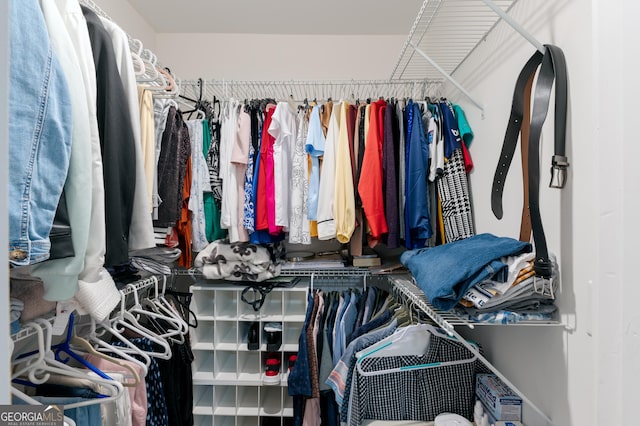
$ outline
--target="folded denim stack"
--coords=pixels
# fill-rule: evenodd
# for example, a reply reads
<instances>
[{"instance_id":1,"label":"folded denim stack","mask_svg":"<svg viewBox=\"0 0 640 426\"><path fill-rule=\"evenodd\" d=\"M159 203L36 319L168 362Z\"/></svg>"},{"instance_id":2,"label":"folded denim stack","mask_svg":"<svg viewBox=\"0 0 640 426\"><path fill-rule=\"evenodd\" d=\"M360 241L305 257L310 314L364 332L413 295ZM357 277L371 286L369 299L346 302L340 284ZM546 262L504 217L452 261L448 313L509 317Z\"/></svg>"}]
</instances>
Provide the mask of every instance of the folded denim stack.
<instances>
[{"instance_id":1,"label":"folded denim stack","mask_svg":"<svg viewBox=\"0 0 640 426\"><path fill-rule=\"evenodd\" d=\"M554 267L553 279L543 279L534 275L533 264L535 254L532 250L531 244L513 239L486 234L480 234L469 238L440 246L410 251L403 254L401 260L412 272L418 285L424 292L427 298L436 308L446 311L452 310L472 321L508 323L535 320L551 320L556 310L554 299L558 284L558 273L556 260L551 256Z\"/></svg>"}]
</instances>

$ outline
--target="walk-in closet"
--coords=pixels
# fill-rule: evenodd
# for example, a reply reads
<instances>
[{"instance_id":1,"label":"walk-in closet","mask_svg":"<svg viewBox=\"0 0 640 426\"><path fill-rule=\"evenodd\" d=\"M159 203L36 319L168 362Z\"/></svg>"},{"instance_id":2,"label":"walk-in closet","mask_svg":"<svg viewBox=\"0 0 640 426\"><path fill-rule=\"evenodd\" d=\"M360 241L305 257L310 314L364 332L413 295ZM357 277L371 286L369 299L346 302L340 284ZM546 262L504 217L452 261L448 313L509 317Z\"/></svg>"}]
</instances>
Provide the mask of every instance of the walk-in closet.
<instances>
[{"instance_id":1,"label":"walk-in closet","mask_svg":"<svg viewBox=\"0 0 640 426\"><path fill-rule=\"evenodd\" d=\"M0 424L18 424L39 412L36 424L92 426L486 425L567 426L636 424L640 374L640 318L634 305L640 294L635 284L640 196L639 145L634 139L636 112L640 4L631 1L527 0L280 1L12 0L0 3L0 121L0 194L3 198L0 237L9 259L1 276L1 312Z\"/></svg>"}]
</instances>

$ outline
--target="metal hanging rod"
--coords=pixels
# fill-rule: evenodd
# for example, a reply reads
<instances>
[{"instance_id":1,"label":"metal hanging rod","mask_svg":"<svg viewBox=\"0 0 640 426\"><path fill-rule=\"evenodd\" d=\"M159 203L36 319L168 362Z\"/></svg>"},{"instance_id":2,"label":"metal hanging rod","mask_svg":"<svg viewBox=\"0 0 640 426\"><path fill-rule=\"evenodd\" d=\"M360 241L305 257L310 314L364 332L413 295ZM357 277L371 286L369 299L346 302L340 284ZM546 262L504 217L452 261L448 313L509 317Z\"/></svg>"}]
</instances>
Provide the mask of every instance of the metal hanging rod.
<instances>
[{"instance_id":1,"label":"metal hanging rod","mask_svg":"<svg viewBox=\"0 0 640 426\"><path fill-rule=\"evenodd\" d=\"M367 268L347 267L341 267L343 268L325 269L320 270L316 269L283 269L280 274L281 276L294 277L309 277L313 275L318 278L321 277L338 277L349 278L367 276L373 275ZM179 276L189 276L199 278L203 277L202 271L196 268L189 269L175 269L172 271L172 275ZM233 280L228 282L233 283Z\"/></svg>"},{"instance_id":2,"label":"metal hanging rod","mask_svg":"<svg viewBox=\"0 0 640 426\"><path fill-rule=\"evenodd\" d=\"M326 80L310 81L292 80L274 81L200 80L183 80L179 82L182 94L192 99L198 99L202 84L202 94L205 99L211 100L214 96L219 99L226 100L231 98L242 99L272 98L278 100L292 99L296 102L319 100L330 98L334 100L345 99L362 99L383 97L388 98L412 98L419 99L427 96L436 97L441 97L442 79L402 80L338 80L330 81Z\"/></svg>"},{"instance_id":3,"label":"metal hanging rod","mask_svg":"<svg viewBox=\"0 0 640 426\"><path fill-rule=\"evenodd\" d=\"M36 330L33 326L24 324L19 331L11 336L12 342L16 343L36 335ZM50 315L43 318L53 324L56 318L54 314Z\"/></svg>"},{"instance_id":4,"label":"metal hanging rod","mask_svg":"<svg viewBox=\"0 0 640 426\"><path fill-rule=\"evenodd\" d=\"M146 288L152 286L159 285L159 279L155 275L144 279L137 281L126 286L120 290L121 294L125 296L134 292L134 291L138 291Z\"/></svg>"}]
</instances>

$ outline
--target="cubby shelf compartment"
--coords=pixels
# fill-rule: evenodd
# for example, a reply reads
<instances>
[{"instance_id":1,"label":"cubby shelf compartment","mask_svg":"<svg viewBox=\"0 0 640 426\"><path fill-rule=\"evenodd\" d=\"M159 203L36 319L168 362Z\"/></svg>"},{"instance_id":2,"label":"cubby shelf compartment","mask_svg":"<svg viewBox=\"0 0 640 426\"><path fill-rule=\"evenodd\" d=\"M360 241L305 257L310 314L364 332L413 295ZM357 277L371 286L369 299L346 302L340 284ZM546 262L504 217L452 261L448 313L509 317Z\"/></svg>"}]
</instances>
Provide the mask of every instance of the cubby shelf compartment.
<instances>
[{"instance_id":1,"label":"cubby shelf compartment","mask_svg":"<svg viewBox=\"0 0 640 426\"><path fill-rule=\"evenodd\" d=\"M308 286L302 285L290 288L275 288L268 294L262 307L257 312L248 304L241 300L242 286L202 282L190 286L193 297L191 307L199 321L199 325L192 335L192 346L195 358L193 366L194 390L194 410L195 424L211 426L229 425L238 426L244 425L259 426L262 418L269 417L271 425L274 420L284 426L293 415L293 403L287 392L286 372L288 356L298 351L298 341L304 321L307 304ZM266 355L273 352L268 351L264 326L268 322L282 323L282 344L275 353L279 354L281 362L281 380L278 386L263 386L262 379ZM249 350L247 338L253 322L259 323L259 350Z\"/></svg>"}]
</instances>

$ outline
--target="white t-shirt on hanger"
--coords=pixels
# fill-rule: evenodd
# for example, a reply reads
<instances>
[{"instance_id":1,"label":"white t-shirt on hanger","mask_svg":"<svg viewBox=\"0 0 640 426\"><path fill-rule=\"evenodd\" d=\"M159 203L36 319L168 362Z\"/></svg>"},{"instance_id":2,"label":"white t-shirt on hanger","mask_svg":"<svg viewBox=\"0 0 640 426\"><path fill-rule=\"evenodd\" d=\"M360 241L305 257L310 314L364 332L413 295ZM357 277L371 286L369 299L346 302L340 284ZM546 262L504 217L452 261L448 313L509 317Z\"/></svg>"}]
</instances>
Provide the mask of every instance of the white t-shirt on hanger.
<instances>
[{"instance_id":1,"label":"white t-shirt on hanger","mask_svg":"<svg viewBox=\"0 0 640 426\"><path fill-rule=\"evenodd\" d=\"M308 218L307 200L309 187L309 175L307 154L305 148L308 129L308 122L306 118L306 111L300 110L297 119L298 127L296 140L292 153L292 159L290 179L289 232L289 243L296 244L311 244L310 229L310 224Z\"/></svg>"},{"instance_id":2,"label":"white t-shirt on hanger","mask_svg":"<svg viewBox=\"0 0 640 426\"><path fill-rule=\"evenodd\" d=\"M275 140L273 148L274 166L275 210L275 225L283 227L286 232L289 227L290 177L289 173L291 166L292 154L296 140L297 129L295 112L291 110L290 106L288 102L280 101L276 106L268 132Z\"/></svg>"}]
</instances>

